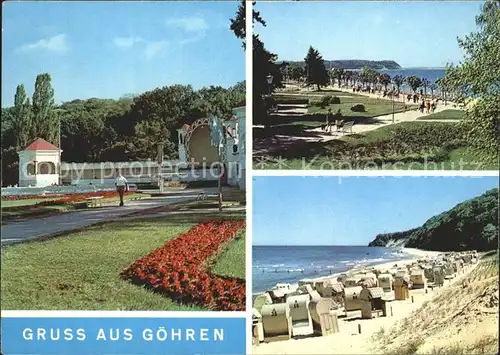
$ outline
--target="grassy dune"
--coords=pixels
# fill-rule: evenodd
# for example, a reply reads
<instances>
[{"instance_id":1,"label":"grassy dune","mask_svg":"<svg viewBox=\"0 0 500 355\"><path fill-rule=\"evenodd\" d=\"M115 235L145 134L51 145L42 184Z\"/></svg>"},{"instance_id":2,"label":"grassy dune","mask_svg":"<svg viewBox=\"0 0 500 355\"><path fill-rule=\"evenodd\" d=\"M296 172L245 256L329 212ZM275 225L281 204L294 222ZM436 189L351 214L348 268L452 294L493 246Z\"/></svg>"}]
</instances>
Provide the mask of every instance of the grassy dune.
<instances>
[{"instance_id":1,"label":"grassy dune","mask_svg":"<svg viewBox=\"0 0 500 355\"><path fill-rule=\"evenodd\" d=\"M478 265L464 281L457 281L434 298L431 302L427 302L418 310L388 329L381 328L373 337L377 353L406 355L423 354L496 354L498 347L498 254L481 259Z\"/></svg>"}]
</instances>

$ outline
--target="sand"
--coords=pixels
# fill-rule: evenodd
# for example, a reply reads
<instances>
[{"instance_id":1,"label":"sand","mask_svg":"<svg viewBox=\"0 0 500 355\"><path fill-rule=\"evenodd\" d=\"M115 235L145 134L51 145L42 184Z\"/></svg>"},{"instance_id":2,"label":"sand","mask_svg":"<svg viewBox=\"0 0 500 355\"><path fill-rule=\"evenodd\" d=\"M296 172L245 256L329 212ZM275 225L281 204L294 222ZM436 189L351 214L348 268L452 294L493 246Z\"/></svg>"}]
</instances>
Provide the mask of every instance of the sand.
<instances>
[{"instance_id":1,"label":"sand","mask_svg":"<svg viewBox=\"0 0 500 355\"><path fill-rule=\"evenodd\" d=\"M368 320L360 318L360 311L349 312L348 320L339 318L340 332L335 334L323 337L313 337L261 344L253 347L253 354L301 354L379 354L388 353L388 346L398 353L404 353L403 348L413 344L409 338L415 335L414 329L417 325L422 328L421 332L431 331L426 337L424 343L419 345L424 352L431 353L433 349L448 346L455 341L460 341L464 344L460 339L467 335L468 343L478 342L486 336L493 336L498 344L498 296L494 312L490 310L485 313L488 317L480 321L473 321L477 317L473 315L468 316L467 321L463 322L452 328L448 329L447 325L450 321L447 317L453 320L456 313L467 312L471 308L474 313L476 309L469 306L478 298L474 293L475 288L471 286L462 293L462 284L481 263L467 267L464 272L451 281L446 281L443 287L432 290L428 289L428 294L423 290L410 290L410 299L405 301L394 301L389 303L388 316ZM412 249L406 251L412 253L417 258L435 256L436 252L429 252ZM474 273L474 277L482 278L483 270ZM395 263L383 263L377 267L385 268ZM375 339L392 339L386 344ZM479 288L477 292L484 292L488 298L488 293ZM460 297L450 298L449 294L457 296L460 292ZM361 325L361 334L358 333L358 325ZM498 295L498 283L495 293ZM460 302L465 303L460 307ZM392 309L392 317L389 310Z\"/></svg>"}]
</instances>

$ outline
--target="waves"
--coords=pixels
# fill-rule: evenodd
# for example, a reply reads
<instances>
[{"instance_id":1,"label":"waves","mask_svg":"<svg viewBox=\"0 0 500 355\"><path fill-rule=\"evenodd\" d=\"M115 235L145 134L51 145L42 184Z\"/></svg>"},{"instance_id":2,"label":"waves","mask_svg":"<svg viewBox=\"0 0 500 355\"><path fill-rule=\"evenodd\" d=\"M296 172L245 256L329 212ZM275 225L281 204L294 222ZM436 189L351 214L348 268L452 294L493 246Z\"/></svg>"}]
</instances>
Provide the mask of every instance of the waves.
<instances>
[{"instance_id":1,"label":"waves","mask_svg":"<svg viewBox=\"0 0 500 355\"><path fill-rule=\"evenodd\" d=\"M331 246L327 247L260 247L253 247L253 263L252 268L253 292L261 292L271 288L280 282L295 283L302 279L320 277L339 274L353 269L357 269L387 262L400 260L408 257L406 254L395 248L348 247Z\"/></svg>"}]
</instances>

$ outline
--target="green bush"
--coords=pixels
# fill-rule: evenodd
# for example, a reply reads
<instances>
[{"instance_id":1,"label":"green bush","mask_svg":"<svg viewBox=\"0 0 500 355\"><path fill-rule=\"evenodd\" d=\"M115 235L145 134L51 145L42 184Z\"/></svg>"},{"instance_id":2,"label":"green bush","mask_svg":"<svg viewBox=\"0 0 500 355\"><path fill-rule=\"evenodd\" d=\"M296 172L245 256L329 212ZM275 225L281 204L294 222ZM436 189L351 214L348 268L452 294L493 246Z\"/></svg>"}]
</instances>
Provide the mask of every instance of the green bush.
<instances>
[{"instance_id":1,"label":"green bush","mask_svg":"<svg viewBox=\"0 0 500 355\"><path fill-rule=\"evenodd\" d=\"M357 104L353 105L350 109L351 111L356 112L365 112L366 110L364 105L362 104Z\"/></svg>"},{"instance_id":2,"label":"green bush","mask_svg":"<svg viewBox=\"0 0 500 355\"><path fill-rule=\"evenodd\" d=\"M330 95L326 95L322 97L320 101L320 106L323 108L327 107L329 105L332 98L332 96Z\"/></svg>"},{"instance_id":3,"label":"green bush","mask_svg":"<svg viewBox=\"0 0 500 355\"><path fill-rule=\"evenodd\" d=\"M330 104L341 104L341 102L340 98L336 96L332 96L330 100Z\"/></svg>"}]
</instances>

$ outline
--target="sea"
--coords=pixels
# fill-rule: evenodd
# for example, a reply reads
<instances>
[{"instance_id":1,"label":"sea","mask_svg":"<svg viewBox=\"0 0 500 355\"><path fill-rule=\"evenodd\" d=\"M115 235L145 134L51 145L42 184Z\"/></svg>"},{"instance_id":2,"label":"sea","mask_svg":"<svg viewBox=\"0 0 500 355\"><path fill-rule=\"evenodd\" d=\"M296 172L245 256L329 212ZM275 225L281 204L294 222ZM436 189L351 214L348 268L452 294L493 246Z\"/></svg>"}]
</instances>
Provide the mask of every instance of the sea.
<instances>
[{"instance_id":1,"label":"sea","mask_svg":"<svg viewBox=\"0 0 500 355\"><path fill-rule=\"evenodd\" d=\"M253 246L252 284L252 293L257 294L272 288L278 283L296 283L303 278L314 278L342 273L354 268L364 267L392 261L407 259L412 257L400 248L353 246Z\"/></svg>"},{"instance_id":2,"label":"sea","mask_svg":"<svg viewBox=\"0 0 500 355\"><path fill-rule=\"evenodd\" d=\"M428 79L431 83L435 83L438 78L443 78L445 75L445 68L404 68L406 69L392 70L377 70L380 74L384 73L388 74L391 78L397 75L401 75L405 77L411 76L415 76L420 78L424 78ZM401 87L405 91L409 89L406 83ZM427 88L427 91L430 92L429 88ZM439 93L439 89L435 91Z\"/></svg>"}]
</instances>

